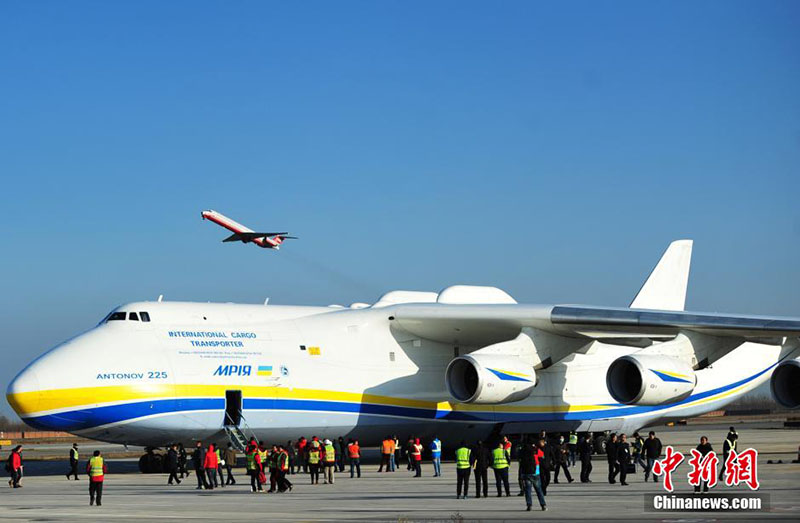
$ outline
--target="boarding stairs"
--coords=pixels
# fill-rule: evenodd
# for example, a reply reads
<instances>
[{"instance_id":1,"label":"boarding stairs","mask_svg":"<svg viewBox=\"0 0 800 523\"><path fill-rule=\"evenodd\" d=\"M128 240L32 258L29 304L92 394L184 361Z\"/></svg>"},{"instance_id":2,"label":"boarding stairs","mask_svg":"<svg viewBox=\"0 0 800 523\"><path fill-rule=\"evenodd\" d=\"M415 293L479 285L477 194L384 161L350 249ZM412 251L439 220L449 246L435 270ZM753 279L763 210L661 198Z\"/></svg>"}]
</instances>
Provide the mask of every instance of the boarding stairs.
<instances>
[{"instance_id":1,"label":"boarding stairs","mask_svg":"<svg viewBox=\"0 0 800 523\"><path fill-rule=\"evenodd\" d=\"M227 414L226 415L231 423L224 425L224 429L230 441L234 447L241 452L245 452L248 442L247 437L242 429L238 426L232 423L233 422ZM249 428L244 420L244 417L240 415L240 422L247 430Z\"/></svg>"}]
</instances>

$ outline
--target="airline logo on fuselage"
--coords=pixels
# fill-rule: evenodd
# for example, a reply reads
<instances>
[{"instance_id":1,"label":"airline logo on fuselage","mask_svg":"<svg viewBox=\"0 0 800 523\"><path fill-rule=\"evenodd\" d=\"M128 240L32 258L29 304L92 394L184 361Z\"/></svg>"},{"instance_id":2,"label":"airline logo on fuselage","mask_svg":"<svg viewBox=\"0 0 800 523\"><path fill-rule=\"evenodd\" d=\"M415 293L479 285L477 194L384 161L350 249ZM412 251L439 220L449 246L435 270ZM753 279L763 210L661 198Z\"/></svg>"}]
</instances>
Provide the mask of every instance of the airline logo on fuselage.
<instances>
[{"instance_id":1,"label":"airline logo on fuselage","mask_svg":"<svg viewBox=\"0 0 800 523\"><path fill-rule=\"evenodd\" d=\"M216 376L250 376L252 367L249 365L220 365L216 370L213 375Z\"/></svg>"}]
</instances>

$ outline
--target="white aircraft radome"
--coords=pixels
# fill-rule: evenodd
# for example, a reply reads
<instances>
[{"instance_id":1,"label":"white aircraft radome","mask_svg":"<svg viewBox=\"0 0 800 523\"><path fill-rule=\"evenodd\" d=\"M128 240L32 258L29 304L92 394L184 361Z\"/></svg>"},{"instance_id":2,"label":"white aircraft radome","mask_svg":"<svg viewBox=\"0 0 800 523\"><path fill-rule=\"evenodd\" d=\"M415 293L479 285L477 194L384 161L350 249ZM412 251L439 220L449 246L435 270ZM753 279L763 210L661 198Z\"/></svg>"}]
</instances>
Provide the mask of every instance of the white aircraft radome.
<instances>
[{"instance_id":1,"label":"white aircraft radome","mask_svg":"<svg viewBox=\"0 0 800 523\"><path fill-rule=\"evenodd\" d=\"M683 312L693 242L684 240L672 243L629 308L519 304L505 292L494 287L455 286L436 292L392 291L372 305L358 304L347 308L174 302L135 302L118 307L92 329L53 348L27 366L7 387L7 400L23 420L36 428L66 431L95 440L157 447L173 442L242 440L252 435L269 442L284 442L302 435L357 436L363 445L376 444L388 434L428 438L435 434L446 442L484 438L497 434L545 431L629 431L717 410L770 379L774 399L786 407L800 407L800 319Z\"/></svg>"}]
</instances>

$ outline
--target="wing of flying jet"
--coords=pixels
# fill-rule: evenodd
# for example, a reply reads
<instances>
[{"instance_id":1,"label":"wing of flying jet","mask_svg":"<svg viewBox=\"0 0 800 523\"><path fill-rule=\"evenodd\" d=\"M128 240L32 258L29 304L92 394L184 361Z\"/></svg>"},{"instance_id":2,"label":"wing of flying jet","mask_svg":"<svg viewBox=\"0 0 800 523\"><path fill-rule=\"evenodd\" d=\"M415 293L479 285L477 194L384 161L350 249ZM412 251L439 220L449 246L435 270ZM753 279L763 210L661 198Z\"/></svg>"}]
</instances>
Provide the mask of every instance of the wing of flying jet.
<instances>
[{"instance_id":1,"label":"wing of flying jet","mask_svg":"<svg viewBox=\"0 0 800 523\"><path fill-rule=\"evenodd\" d=\"M394 325L420 337L446 343L456 342L463 345L482 346L514 339L526 326L565 337L597 339L646 338L660 340L672 338L682 331L692 331L714 336L762 339L766 337L800 337L800 319L779 317L727 315L678 311L665 311L568 305L545 306L516 304L490 304L473 305L432 304L402 304L386 308L389 319Z\"/></svg>"},{"instance_id":2,"label":"wing of flying jet","mask_svg":"<svg viewBox=\"0 0 800 523\"><path fill-rule=\"evenodd\" d=\"M225 242L229 242L240 241L244 242L251 241L257 238L281 236L284 239L296 239L295 237L287 236L288 232L236 232L222 241Z\"/></svg>"}]
</instances>

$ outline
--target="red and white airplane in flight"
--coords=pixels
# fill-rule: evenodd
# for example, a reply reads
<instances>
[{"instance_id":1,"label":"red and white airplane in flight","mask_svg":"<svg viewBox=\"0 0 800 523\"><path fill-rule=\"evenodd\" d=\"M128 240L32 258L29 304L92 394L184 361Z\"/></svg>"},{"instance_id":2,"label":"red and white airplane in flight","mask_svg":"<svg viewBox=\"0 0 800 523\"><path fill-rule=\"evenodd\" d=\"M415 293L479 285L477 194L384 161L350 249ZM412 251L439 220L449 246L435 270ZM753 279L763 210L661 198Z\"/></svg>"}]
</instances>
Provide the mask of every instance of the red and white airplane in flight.
<instances>
[{"instance_id":1,"label":"red and white airplane in flight","mask_svg":"<svg viewBox=\"0 0 800 523\"><path fill-rule=\"evenodd\" d=\"M201 213L202 218L209 220L233 232L233 234L222 241L229 242L240 241L244 243L253 243L263 248L273 249L278 250L285 239L296 239L296 237L288 236L286 232L256 232L214 210L206 210Z\"/></svg>"}]
</instances>

